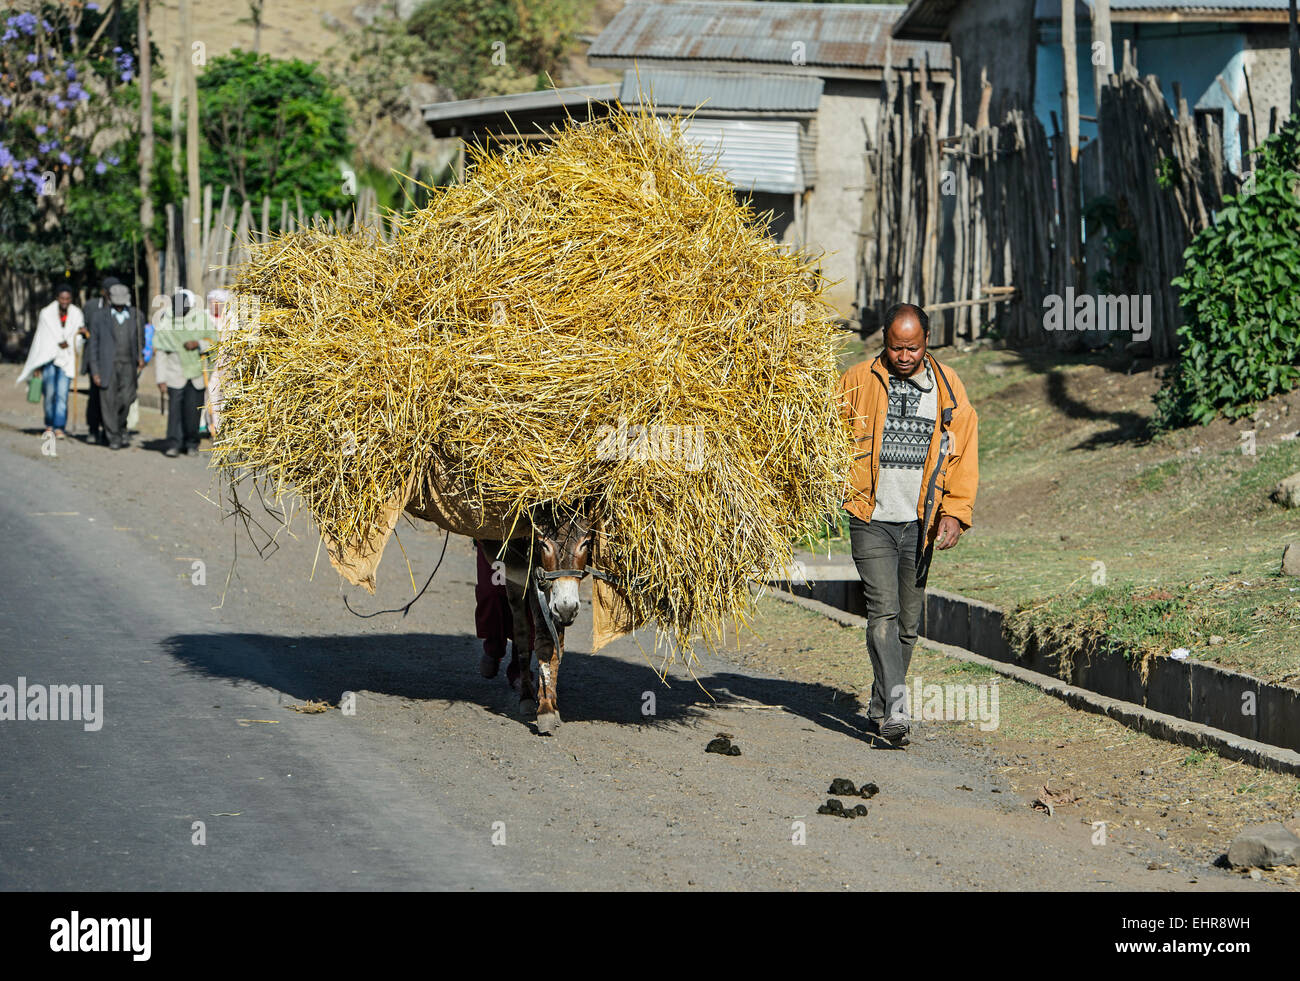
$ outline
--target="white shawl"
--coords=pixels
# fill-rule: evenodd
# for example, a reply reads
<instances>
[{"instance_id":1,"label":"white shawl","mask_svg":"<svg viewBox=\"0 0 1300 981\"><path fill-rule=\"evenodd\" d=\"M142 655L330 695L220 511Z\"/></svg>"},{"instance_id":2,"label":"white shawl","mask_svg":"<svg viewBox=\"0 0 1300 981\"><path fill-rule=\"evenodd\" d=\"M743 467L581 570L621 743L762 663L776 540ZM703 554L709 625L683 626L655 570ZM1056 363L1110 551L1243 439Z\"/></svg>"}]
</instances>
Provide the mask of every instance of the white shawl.
<instances>
[{"instance_id":1,"label":"white shawl","mask_svg":"<svg viewBox=\"0 0 1300 981\"><path fill-rule=\"evenodd\" d=\"M17 380L20 385L51 361L71 378L75 367L75 352L81 352L84 341L76 332L85 324L82 312L77 306L70 304L67 313L66 323L60 323L58 303L56 299L39 313L37 326L25 365ZM59 344L66 341L73 342L66 348L60 348Z\"/></svg>"}]
</instances>

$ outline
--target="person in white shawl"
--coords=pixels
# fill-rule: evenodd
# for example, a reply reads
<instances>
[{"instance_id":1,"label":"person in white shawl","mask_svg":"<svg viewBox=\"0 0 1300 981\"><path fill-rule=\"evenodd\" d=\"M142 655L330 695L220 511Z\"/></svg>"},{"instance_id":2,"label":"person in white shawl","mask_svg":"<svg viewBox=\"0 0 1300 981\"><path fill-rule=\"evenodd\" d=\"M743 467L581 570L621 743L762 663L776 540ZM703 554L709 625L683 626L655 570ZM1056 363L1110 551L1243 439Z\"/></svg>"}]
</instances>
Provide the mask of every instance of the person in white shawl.
<instances>
[{"instance_id":1,"label":"person in white shawl","mask_svg":"<svg viewBox=\"0 0 1300 981\"><path fill-rule=\"evenodd\" d=\"M37 372L41 373L44 397L45 434L64 438L67 419L69 386L75 373L76 359L84 343L84 319L81 310L72 303L71 287L60 285L56 292L56 299L40 311L36 329L24 368L17 380L21 385Z\"/></svg>"}]
</instances>

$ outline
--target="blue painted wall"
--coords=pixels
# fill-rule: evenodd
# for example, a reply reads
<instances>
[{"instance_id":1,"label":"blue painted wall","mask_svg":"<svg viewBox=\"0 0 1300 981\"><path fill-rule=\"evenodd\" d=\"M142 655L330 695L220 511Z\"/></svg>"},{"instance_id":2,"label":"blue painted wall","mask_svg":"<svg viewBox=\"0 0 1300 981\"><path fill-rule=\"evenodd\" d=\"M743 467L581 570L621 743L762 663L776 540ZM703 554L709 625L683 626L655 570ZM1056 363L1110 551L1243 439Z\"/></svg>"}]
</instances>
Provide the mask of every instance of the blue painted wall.
<instances>
[{"instance_id":1,"label":"blue painted wall","mask_svg":"<svg viewBox=\"0 0 1300 981\"><path fill-rule=\"evenodd\" d=\"M1225 156L1234 172L1240 172L1240 155L1237 135L1238 115L1215 79L1221 73L1236 97L1245 103L1245 82L1243 72L1245 37L1234 24L1193 24L1181 25L1143 24L1117 24L1113 26L1114 58L1116 66L1121 62L1123 41L1127 38L1136 49L1138 70L1142 75L1155 74L1159 79L1168 104L1174 109L1173 83L1180 83L1189 108L1220 108L1224 109ZM1038 28L1035 99L1035 112L1049 134L1052 130L1051 113L1055 111L1060 127L1064 127L1061 94L1064 88L1064 68L1059 21L1039 21ZM1078 24L1079 114L1096 117L1093 89L1090 23L1082 18ZM1094 139L1097 126L1084 120L1080 124L1080 138Z\"/></svg>"}]
</instances>

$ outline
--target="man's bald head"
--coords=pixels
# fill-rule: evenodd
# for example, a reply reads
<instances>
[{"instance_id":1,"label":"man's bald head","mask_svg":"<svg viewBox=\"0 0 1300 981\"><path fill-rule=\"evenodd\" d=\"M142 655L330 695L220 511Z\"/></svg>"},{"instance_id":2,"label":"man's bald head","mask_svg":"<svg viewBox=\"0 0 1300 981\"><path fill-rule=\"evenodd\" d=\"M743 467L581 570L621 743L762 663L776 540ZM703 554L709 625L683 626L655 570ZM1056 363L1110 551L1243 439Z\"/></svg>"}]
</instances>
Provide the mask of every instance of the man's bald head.
<instances>
[{"instance_id":1,"label":"man's bald head","mask_svg":"<svg viewBox=\"0 0 1300 981\"><path fill-rule=\"evenodd\" d=\"M900 378L910 377L922 368L925 358L929 328L929 318L921 307L908 303L899 303L888 309L884 319L884 344L883 357L891 373Z\"/></svg>"}]
</instances>

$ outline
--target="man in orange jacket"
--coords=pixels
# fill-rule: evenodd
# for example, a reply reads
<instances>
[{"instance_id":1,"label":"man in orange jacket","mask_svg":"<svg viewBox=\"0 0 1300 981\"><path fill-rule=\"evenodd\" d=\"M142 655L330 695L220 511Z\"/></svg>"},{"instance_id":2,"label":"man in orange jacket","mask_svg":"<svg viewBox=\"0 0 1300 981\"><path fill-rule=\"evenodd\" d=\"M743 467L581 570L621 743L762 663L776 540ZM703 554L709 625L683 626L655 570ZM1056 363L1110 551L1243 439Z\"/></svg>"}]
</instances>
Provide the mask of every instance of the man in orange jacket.
<instances>
[{"instance_id":1,"label":"man in orange jacket","mask_svg":"<svg viewBox=\"0 0 1300 981\"><path fill-rule=\"evenodd\" d=\"M838 389L841 412L851 427L855 450L846 498L853 557L864 586L868 616L867 643L873 670L872 694L868 710L868 730L896 744L905 745L910 729L907 701L906 676L924 608L926 582L932 551L952 548L970 527L978 482L978 418L956 373L927 353L928 317L919 306L898 303L886 313L883 351L877 358L857 364L842 375Z\"/></svg>"}]
</instances>

